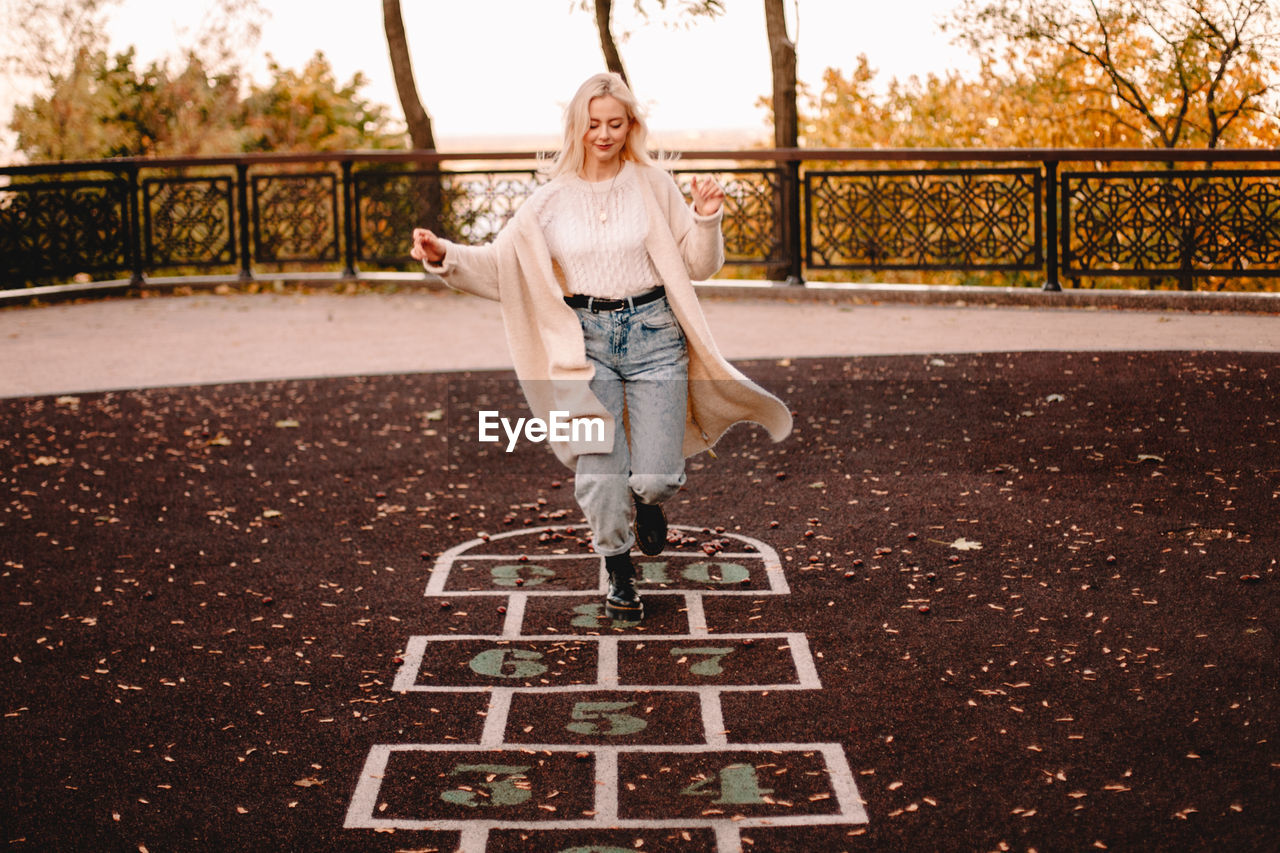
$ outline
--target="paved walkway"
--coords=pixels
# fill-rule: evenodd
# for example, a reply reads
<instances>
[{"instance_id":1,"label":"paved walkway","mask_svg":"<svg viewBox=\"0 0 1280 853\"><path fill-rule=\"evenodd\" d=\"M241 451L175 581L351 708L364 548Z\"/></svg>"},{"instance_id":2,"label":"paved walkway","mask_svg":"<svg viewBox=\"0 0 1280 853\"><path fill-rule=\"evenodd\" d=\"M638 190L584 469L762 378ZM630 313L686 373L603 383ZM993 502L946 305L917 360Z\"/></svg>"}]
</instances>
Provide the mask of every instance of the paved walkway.
<instances>
[{"instance_id":1,"label":"paved walkway","mask_svg":"<svg viewBox=\"0 0 1280 853\"><path fill-rule=\"evenodd\" d=\"M510 367L497 304L451 292L413 291L394 294L314 294L200 295L173 298L121 299L0 311L0 398L274 379ZM1155 310L1100 310L884 304L709 296L702 301L723 352L731 359L1011 351L1152 350L1280 351L1280 316Z\"/></svg>"}]
</instances>

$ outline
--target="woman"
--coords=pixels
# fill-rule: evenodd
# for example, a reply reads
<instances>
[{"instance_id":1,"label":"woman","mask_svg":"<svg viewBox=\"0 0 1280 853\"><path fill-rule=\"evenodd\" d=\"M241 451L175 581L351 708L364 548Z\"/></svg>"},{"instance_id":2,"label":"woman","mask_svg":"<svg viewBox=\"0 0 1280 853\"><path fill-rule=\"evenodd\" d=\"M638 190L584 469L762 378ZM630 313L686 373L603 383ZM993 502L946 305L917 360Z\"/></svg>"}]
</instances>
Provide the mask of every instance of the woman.
<instances>
[{"instance_id":1,"label":"woman","mask_svg":"<svg viewBox=\"0 0 1280 853\"><path fill-rule=\"evenodd\" d=\"M713 179L694 180L692 210L668 173L655 165L646 150L648 132L639 104L618 75L598 74L584 82L566 110L563 147L555 159L551 179L528 199L489 246L457 245L424 229L414 229L412 256L455 288L500 301L515 369L533 415L546 421L550 412L567 412L569 419L596 418L605 424L604 436L583 434L551 445L561 460L575 471L575 496L591 528L593 549L604 557L609 581L604 610L613 618L636 622L644 616L630 553L634 544L646 555L660 554L667 539L667 522L661 505L685 484L684 458L712 446L734 422L751 421L764 425L776 441L790 433L791 414L783 403L746 379L721 356L712 339L690 280L710 278L723 264L722 191Z\"/></svg>"}]
</instances>

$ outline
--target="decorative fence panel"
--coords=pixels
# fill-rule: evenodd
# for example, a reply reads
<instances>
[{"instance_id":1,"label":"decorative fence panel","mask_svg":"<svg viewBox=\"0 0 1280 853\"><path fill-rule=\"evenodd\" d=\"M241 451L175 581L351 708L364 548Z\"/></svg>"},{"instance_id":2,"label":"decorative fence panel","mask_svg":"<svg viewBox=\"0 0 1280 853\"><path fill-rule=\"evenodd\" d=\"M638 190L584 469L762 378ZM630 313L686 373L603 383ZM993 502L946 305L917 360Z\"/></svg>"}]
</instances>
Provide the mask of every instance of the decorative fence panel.
<instances>
[{"instance_id":1,"label":"decorative fence panel","mask_svg":"<svg viewBox=\"0 0 1280 853\"><path fill-rule=\"evenodd\" d=\"M129 201L130 187L123 179L101 180L58 180L0 187L0 270L4 288L21 287L27 282L64 271L71 274L118 274L130 268L129 248L133 242Z\"/></svg>"},{"instance_id":2,"label":"decorative fence panel","mask_svg":"<svg viewBox=\"0 0 1280 853\"><path fill-rule=\"evenodd\" d=\"M1072 276L1170 276L1188 282L1196 276L1280 277L1280 170L1197 170L1082 172L1065 174L1062 190L1064 275Z\"/></svg>"},{"instance_id":3,"label":"decorative fence panel","mask_svg":"<svg viewBox=\"0 0 1280 853\"><path fill-rule=\"evenodd\" d=\"M1036 270L1042 266L1041 177L1039 169L947 169L807 172L805 186L807 264L811 269L1010 270Z\"/></svg>"}]
</instances>

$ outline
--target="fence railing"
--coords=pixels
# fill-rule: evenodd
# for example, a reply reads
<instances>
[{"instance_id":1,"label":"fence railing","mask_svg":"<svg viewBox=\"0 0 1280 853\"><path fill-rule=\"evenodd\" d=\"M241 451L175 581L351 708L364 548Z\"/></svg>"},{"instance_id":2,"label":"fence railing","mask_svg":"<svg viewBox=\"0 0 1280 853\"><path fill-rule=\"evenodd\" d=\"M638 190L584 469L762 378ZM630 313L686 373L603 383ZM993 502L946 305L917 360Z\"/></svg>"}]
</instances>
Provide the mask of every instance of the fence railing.
<instances>
[{"instance_id":1,"label":"fence railing","mask_svg":"<svg viewBox=\"0 0 1280 853\"><path fill-rule=\"evenodd\" d=\"M1172 279L1180 288L1241 286L1259 289L1280 275L1280 150L1012 149L829 150L784 149L684 152L672 172L685 189L692 174L714 174L726 189L725 229L728 264L759 268L761 277L798 284L819 271L1005 272L1050 291L1126 279L1152 288ZM407 254L412 227L427 224L464 243L488 242L544 180L533 153L352 152L302 155L252 155L195 159L127 159L0 168L0 291L16 297L30 287L111 280L129 287L161 286L214 279L354 278L376 273L423 274Z\"/></svg>"}]
</instances>

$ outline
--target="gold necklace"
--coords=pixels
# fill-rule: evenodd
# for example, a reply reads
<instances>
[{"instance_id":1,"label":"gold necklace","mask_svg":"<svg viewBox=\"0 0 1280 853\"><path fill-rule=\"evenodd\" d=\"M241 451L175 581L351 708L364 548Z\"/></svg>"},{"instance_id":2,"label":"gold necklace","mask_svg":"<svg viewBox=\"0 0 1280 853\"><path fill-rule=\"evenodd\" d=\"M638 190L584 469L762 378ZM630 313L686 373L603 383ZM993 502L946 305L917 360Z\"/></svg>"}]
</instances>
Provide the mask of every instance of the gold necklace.
<instances>
[{"instance_id":1,"label":"gold necklace","mask_svg":"<svg viewBox=\"0 0 1280 853\"><path fill-rule=\"evenodd\" d=\"M609 188L605 195L603 206L596 205L596 194L593 187L591 191L592 204L598 212L598 216L599 220L602 224L607 222L608 214L608 205L617 179L624 165L620 163L617 171L611 180Z\"/></svg>"}]
</instances>

